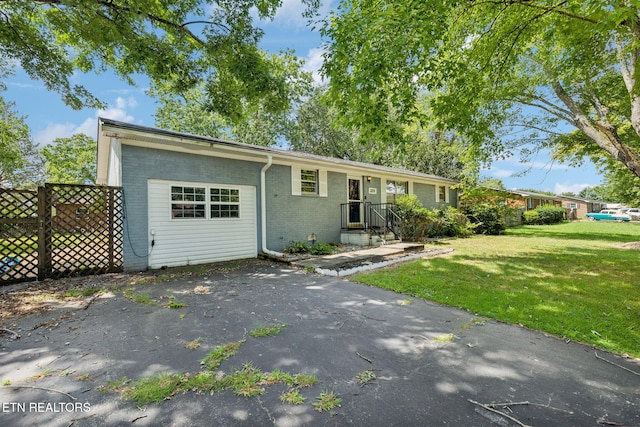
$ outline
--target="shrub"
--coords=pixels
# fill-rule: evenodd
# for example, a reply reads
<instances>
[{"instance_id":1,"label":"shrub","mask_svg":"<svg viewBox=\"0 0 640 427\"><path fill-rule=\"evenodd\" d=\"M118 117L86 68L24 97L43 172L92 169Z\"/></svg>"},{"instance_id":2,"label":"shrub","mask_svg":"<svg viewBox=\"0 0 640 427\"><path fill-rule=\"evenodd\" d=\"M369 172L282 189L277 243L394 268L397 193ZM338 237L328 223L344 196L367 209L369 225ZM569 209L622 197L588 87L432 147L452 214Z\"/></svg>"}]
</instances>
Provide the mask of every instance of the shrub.
<instances>
[{"instance_id":1,"label":"shrub","mask_svg":"<svg viewBox=\"0 0 640 427\"><path fill-rule=\"evenodd\" d=\"M537 207L533 210L523 212L523 219L525 224L544 225L560 223L564 220L564 208L553 205L543 205Z\"/></svg>"},{"instance_id":2,"label":"shrub","mask_svg":"<svg viewBox=\"0 0 640 427\"><path fill-rule=\"evenodd\" d=\"M494 204L484 204L476 203L465 208L464 213L469 219L471 223L475 225L474 230L475 234L498 235L503 233L506 228L506 224L504 214L504 208Z\"/></svg>"},{"instance_id":3,"label":"shrub","mask_svg":"<svg viewBox=\"0 0 640 427\"><path fill-rule=\"evenodd\" d=\"M402 220L402 234L404 239L412 241L420 241L427 237L452 236L468 236L471 232L470 224L467 218L455 208L451 207L430 210L423 207L416 195L405 195L398 198L396 202L395 210Z\"/></svg>"},{"instance_id":4,"label":"shrub","mask_svg":"<svg viewBox=\"0 0 640 427\"><path fill-rule=\"evenodd\" d=\"M554 224L561 223L564 219L564 215L565 211L562 207L554 205L544 205L536 208L540 216L540 220L542 224Z\"/></svg>"},{"instance_id":5,"label":"shrub","mask_svg":"<svg viewBox=\"0 0 640 427\"><path fill-rule=\"evenodd\" d=\"M540 224L540 216L537 210L530 210L529 211L525 211L523 214L523 220L524 224Z\"/></svg>"},{"instance_id":6,"label":"shrub","mask_svg":"<svg viewBox=\"0 0 640 427\"><path fill-rule=\"evenodd\" d=\"M319 242L310 248L309 252L313 255L329 255L334 253L334 248L331 244Z\"/></svg>"},{"instance_id":7,"label":"shrub","mask_svg":"<svg viewBox=\"0 0 640 427\"><path fill-rule=\"evenodd\" d=\"M304 241L294 242L296 241L291 241L289 245L283 249L284 252L294 254L306 253L310 252L310 247L308 243Z\"/></svg>"}]
</instances>

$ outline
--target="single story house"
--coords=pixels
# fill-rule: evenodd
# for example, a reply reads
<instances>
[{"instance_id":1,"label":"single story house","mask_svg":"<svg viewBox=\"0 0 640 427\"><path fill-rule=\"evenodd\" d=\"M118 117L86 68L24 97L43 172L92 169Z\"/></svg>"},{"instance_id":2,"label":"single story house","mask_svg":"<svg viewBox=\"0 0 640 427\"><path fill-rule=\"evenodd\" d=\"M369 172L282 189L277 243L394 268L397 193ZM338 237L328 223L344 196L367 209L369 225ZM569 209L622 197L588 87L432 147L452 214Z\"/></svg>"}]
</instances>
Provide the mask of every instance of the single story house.
<instances>
[{"instance_id":1,"label":"single story house","mask_svg":"<svg viewBox=\"0 0 640 427\"><path fill-rule=\"evenodd\" d=\"M575 197L565 196L559 196L562 200L562 205L567 212L567 219L573 219L584 218L586 213L593 212L600 212L607 205L603 202L584 199Z\"/></svg>"},{"instance_id":2,"label":"single story house","mask_svg":"<svg viewBox=\"0 0 640 427\"><path fill-rule=\"evenodd\" d=\"M562 199L558 196L541 193L537 193L529 191L513 190L508 191L513 195L512 199L521 201L525 210L532 210L539 206L548 205L562 206Z\"/></svg>"},{"instance_id":3,"label":"single story house","mask_svg":"<svg viewBox=\"0 0 640 427\"><path fill-rule=\"evenodd\" d=\"M130 271L256 257L259 253L278 254L293 241L351 242L355 231L357 240L366 244L378 234L394 232L392 202L404 193L415 194L426 208L457 206L457 181L427 174L356 162L157 129L101 118L99 122L97 156L97 184L123 187L124 219L124 269Z\"/></svg>"}]
</instances>

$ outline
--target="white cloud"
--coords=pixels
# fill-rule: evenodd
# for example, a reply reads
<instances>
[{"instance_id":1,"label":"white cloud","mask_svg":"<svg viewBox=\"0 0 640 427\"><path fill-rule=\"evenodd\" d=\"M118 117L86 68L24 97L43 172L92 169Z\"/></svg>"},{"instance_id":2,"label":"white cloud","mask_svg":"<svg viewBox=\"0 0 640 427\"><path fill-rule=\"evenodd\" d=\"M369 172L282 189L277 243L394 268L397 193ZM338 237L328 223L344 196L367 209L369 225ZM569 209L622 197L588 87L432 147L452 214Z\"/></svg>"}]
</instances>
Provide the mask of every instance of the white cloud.
<instances>
[{"instance_id":1,"label":"white cloud","mask_svg":"<svg viewBox=\"0 0 640 427\"><path fill-rule=\"evenodd\" d=\"M126 98L118 97L115 102L115 107L97 111L93 117L86 118L80 125L72 123L49 123L45 129L38 132L34 135L34 142L41 147L52 143L54 139L61 138L66 138L78 133L82 133L95 138L98 124L98 117L102 117L121 121L132 122L135 118L126 112L127 108L134 108L137 104L137 100L132 97Z\"/></svg>"},{"instance_id":2,"label":"white cloud","mask_svg":"<svg viewBox=\"0 0 640 427\"><path fill-rule=\"evenodd\" d=\"M563 183L556 183L554 189L554 194L561 194L570 192L575 194L579 194L583 189L589 187L594 186L590 184L572 184L565 182Z\"/></svg>"},{"instance_id":3,"label":"white cloud","mask_svg":"<svg viewBox=\"0 0 640 427\"><path fill-rule=\"evenodd\" d=\"M323 59L324 49L322 48L312 48L305 59L304 70L312 73L314 82L317 85L322 84L324 80L319 71L323 64L324 58Z\"/></svg>"},{"instance_id":4,"label":"white cloud","mask_svg":"<svg viewBox=\"0 0 640 427\"><path fill-rule=\"evenodd\" d=\"M273 25L282 28L282 27L293 28L300 30L308 26L308 19L302 16L307 7L301 0L283 0L281 5L277 10L273 19L263 21L265 25ZM318 9L317 13L322 17L326 16L331 8L332 0L326 0L321 3ZM253 16L257 18L258 14L254 7L252 11Z\"/></svg>"},{"instance_id":5,"label":"white cloud","mask_svg":"<svg viewBox=\"0 0 640 427\"><path fill-rule=\"evenodd\" d=\"M490 169L489 171L493 177L502 178L512 177L516 172L512 170L504 169Z\"/></svg>"}]
</instances>

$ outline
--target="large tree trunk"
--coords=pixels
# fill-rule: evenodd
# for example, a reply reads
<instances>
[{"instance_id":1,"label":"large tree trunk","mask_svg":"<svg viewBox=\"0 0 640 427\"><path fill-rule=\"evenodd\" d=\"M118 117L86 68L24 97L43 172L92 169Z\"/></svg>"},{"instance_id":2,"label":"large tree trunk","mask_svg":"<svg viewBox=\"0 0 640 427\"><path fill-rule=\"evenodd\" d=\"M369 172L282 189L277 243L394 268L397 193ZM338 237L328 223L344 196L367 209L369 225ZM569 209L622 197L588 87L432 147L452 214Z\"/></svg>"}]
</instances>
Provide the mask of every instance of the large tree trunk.
<instances>
[{"instance_id":1,"label":"large tree trunk","mask_svg":"<svg viewBox=\"0 0 640 427\"><path fill-rule=\"evenodd\" d=\"M631 172L640 178L640 154L622 140L619 136L615 126L607 122L604 116L601 120L597 122L588 117L579 106L564 89L559 82L554 82L552 86L555 93L558 97L573 114L573 124L595 143L609 154L615 159L625 165ZM638 121L638 129L640 129L640 117L635 117ZM637 127L632 123L635 129Z\"/></svg>"}]
</instances>

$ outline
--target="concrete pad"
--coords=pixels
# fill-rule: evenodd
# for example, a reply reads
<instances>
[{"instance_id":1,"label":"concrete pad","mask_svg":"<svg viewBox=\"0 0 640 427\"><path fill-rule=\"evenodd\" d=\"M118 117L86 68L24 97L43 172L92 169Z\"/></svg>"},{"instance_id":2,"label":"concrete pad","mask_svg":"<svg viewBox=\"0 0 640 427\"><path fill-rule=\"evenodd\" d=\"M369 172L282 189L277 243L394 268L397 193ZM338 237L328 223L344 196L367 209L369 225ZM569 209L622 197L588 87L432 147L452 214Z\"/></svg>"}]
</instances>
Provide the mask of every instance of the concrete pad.
<instances>
[{"instance_id":1,"label":"concrete pad","mask_svg":"<svg viewBox=\"0 0 640 427\"><path fill-rule=\"evenodd\" d=\"M21 317L12 328L22 337L14 341L8 334L0 334L0 380L11 384L0 387L0 424L8 426L160 426L345 426L512 426L516 425L550 426L640 425L640 362L515 326L480 318L474 314L349 281L313 274L272 262L251 260L202 276L195 276L169 282L136 286L134 291L148 293L159 304L147 306L124 298L121 291L98 299L84 309L61 306L43 315ZM263 395L245 398L227 391L215 394L181 393L166 401L141 408L111 392L100 392L100 386L124 376L133 380L161 372L181 373L201 371L200 360L215 346L246 339L236 355L222 363L220 370L225 373L248 362L264 371L279 370L317 375L319 384L299 390L307 400L301 406L283 404L278 397L287 388L280 384L266 387ZM332 391L342 399L341 406L326 412L317 412L312 405L322 391ZM254 338L247 332L270 321L289 325L277 336ZM360 385L355 378L365 370L374 373L376 380ZM171 297L188 305L175 311L163 305ZM185 343L201 337L202 346L192 350L185 348ZM495 407L499 415L478 404L504 403ZM57 404L59 411L46 411L46 404ZM29 410L31 404L43 404L41 410ZM69 403L82 405L73 410Z\"/></svg>"}]
</instances>

